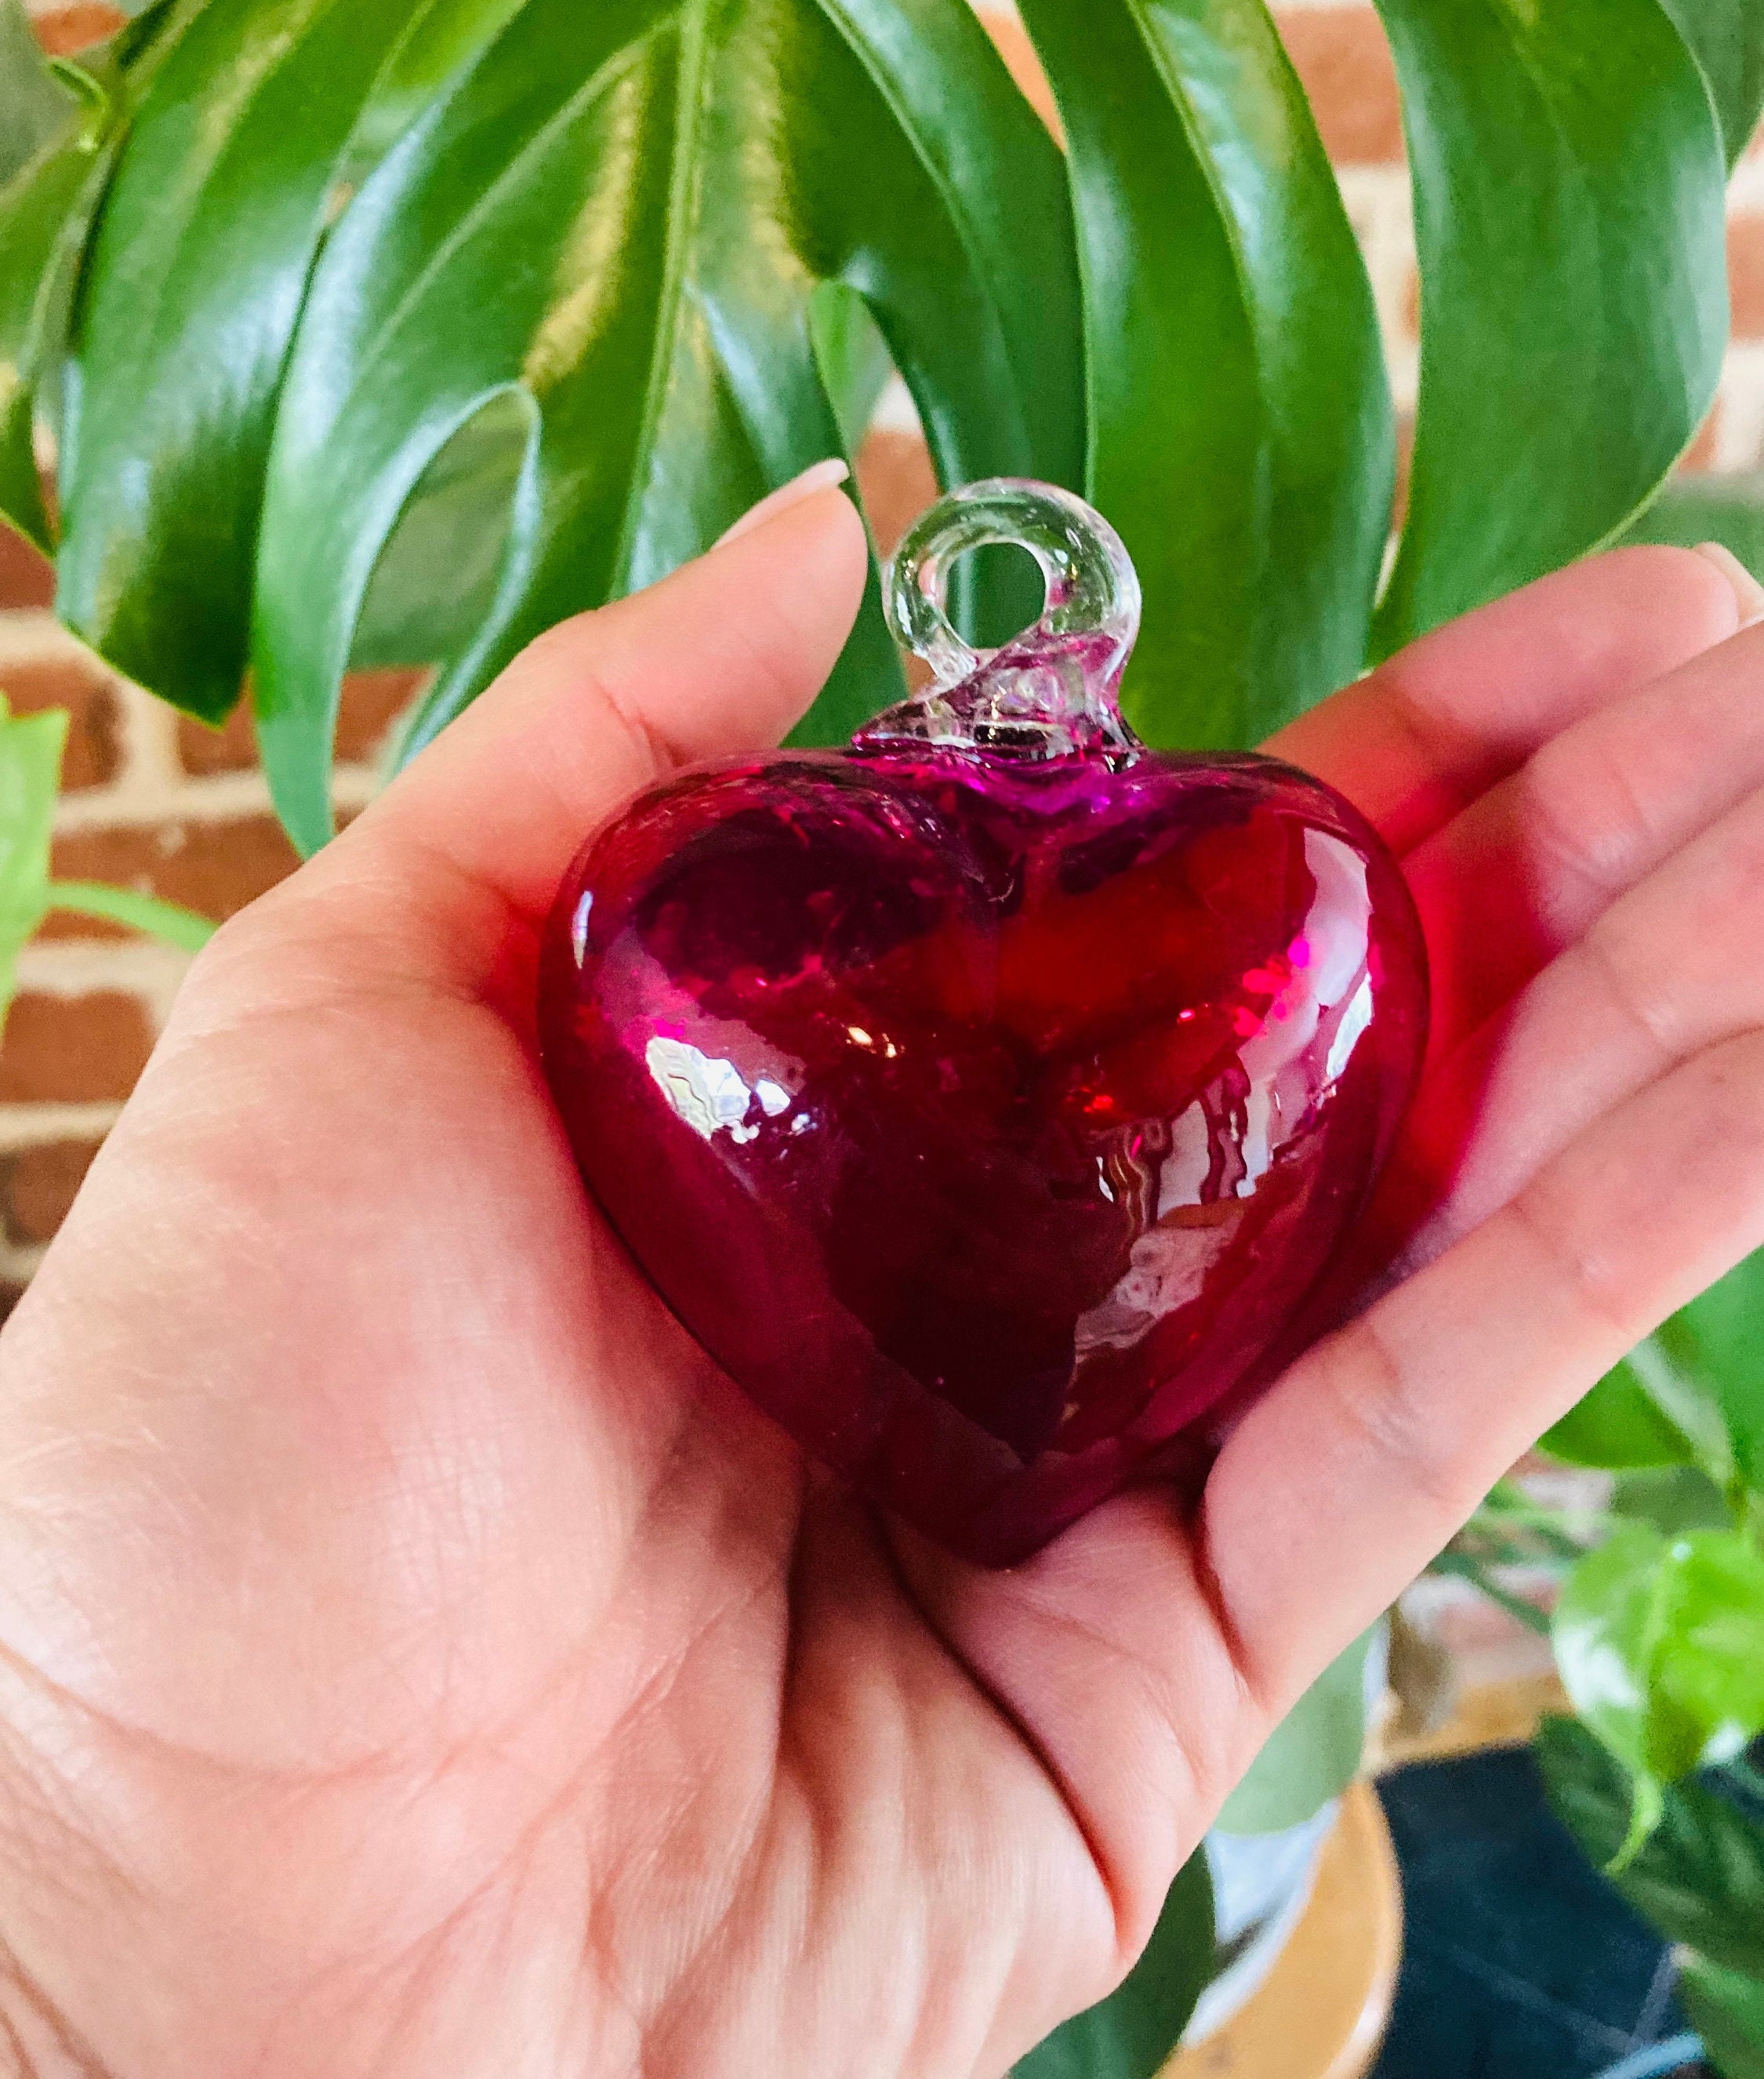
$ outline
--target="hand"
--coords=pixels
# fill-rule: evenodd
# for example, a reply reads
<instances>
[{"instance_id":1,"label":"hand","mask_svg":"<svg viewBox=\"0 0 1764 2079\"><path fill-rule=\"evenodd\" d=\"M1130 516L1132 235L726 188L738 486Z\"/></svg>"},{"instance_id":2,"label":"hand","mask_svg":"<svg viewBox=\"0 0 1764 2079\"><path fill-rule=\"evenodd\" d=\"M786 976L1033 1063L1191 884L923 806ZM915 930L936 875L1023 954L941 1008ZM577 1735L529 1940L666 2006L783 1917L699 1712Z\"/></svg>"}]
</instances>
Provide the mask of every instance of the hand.
<instances>
[{"instance_id":1,"label":"hand","mask_svg":"<svg viewBox=\"0 0 1764 2079\"><path fill-rule=\"evenodd\" d=\"M534 1061L530 1014L535 927L570 853L620 797L675 761L775 739L829 669L859 600L865 548L850 504L826 489L789 504L657 588L548 635L327 852L222 931L189 977L161 1044L0 1349L0 2069L136 2079L984 2078L1112 1985L1148 1931L1168 1882L1274 1721L1443 1543L1498 1475L1629 1345L1764 1236L1764 629L1737 638L1736 590L1709 559L1634 550L1583 565L1434 636L1290 730L1276 747L1356 797L1404 855L1434 943L1440 1027L1398 1192L1428 1211L1407 1278L1295 1364L1230 1438L1193 1521L1154 1488L1118 1497L1013 1574L977 1574L855 1505L748 1406L654 1302L583 1198Z\"/></svg>"}]
</instances>

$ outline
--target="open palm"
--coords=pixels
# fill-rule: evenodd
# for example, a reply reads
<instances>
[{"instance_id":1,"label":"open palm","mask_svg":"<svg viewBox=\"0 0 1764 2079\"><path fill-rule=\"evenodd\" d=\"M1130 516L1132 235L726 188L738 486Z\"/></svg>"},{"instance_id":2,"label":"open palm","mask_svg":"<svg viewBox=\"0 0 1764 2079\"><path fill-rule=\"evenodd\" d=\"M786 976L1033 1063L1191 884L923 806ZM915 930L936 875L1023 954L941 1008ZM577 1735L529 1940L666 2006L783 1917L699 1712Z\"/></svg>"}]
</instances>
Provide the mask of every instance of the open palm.
<instances>
[{"instance_id":1,"label":"open palm","mask_svg":"<svg viewBox=\"0 0 1764 2079\"><path fill-rule=\"evenodd\" d=\"M222 932L190 977L163 1043L0 1349L0 2069L140 2079L460 2079L993 2075L1130 1963L1171 1878L1276 1717L1425 1562L1519 1451L1632 1341L1764 1236L1764 985L1738 952L1764 935L1764 630L1738 638L1736 590L1707 559L1635 550L1580 567L1439 634L1297 725L1277 747L1356 797L1401 851L1430 927L1441 1010L1423 1104L1385 1205L1409 1274L1298 1362L1232 1435L1191 1520L1155 1487L1120 1496L1011 1574L965 1568L855 1502L744 1402L654 1299L583 1198L534 1060L531 1006L536 927L570 853L607 809L670 762L775 738L811 697L856 609L864 544L850 504L826 490L788 504L653 592L554 631L321 858Z\"/></svg>"}]
</instances>

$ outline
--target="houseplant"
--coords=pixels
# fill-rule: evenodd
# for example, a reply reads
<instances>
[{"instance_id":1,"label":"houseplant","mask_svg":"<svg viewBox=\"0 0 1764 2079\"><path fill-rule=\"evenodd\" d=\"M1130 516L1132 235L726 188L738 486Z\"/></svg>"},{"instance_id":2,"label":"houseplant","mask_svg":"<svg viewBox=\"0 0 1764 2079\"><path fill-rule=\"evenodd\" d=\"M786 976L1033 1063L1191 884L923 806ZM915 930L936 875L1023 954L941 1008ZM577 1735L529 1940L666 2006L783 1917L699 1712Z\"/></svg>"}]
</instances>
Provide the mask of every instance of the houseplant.
<instances>
[{"instance_id":1,"label":"houseplant","mask_svg":"<svg viewBox=\"0 0 1764 2079\"><path fill-rule=\"evenodd\" d=\"M1517 12L1390 0L1386 10L1407 96L1423 275L1423 379L1408 523L1379 595L1396 445L1369 289L1326 160L1267 15L1251 0L1112 0L1076 24L1051 0L1024 8L1060 102L1070 153L1062 161L957 0L775 0L581 10L554 0L164 0L32 101L43 140L0 198L0 506L57 553L62 616L115 664L196 716L220 720L250 679L267 771L290 832L308 849L324 841L335 688L353 655L441 663L407 747L422 743L541 625L664 571L712 539L759 492L851 438L882 346L912 386L943 475L1023 471L1087 487L1127 534L1153 604L1128 705L1154 742L1250 742L1405 638L1609 538L1690 441L1712 392L1722 339L1721 186L1760 90L1745 13L1614 0ZM871 612L805 727L806 741L835 738L899 690ZM997 628L1012 612L1012 573L986 567L960 604L970 627ZM38 484L44 438L56 450L58 528ZM1156 2010L1167 2044L1185 1973L1172 1968ZM1183 1907L1179 1956L1210 1930Z\"/></svg>"},{"instance_id":2,"label":"houseplant","mask_svg":"<svg viewBox=\"0 0 1764 2079\"><path fill-rule=\"evenodd\" d=\"M1611 1495L1604 1510L1574 1513L1536 1505L1515 1488L1499 1489L1440 1562L1476 1580L1524 1621L1549 1631L1575 1717L1546 1720L1536 1744L1547 1791L1560 1817L1637 1910L1681 1949L1679 1995L1723 2079L1749 2079L1764 2069L1764 1776L1745 1750L1764 1716L1764 1259L1754 1256L1649 1339L1543 1439L1544 1450L1564 1462L1609 1474ZM1500 1578L1515 1563L1556 1583L1555 1613L1548 1621Z\"/></svg>"}]
</instances>

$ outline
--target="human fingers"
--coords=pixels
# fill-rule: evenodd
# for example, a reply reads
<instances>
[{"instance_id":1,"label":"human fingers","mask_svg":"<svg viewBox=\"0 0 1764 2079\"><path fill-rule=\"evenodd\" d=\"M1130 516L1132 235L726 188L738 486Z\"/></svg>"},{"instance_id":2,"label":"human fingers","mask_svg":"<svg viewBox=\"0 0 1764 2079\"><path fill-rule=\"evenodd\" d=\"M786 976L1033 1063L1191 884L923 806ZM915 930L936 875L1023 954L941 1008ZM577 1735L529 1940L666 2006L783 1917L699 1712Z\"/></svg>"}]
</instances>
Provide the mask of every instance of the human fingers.
<instances>
[{"instance_id":1,"label":"human fingers","mask_svg":"<svg viewBox=\"0 0 1764 2079\"><path fill-rule=\"evenodd\" d=\"M855 508L821 466L786 489L792 496L755 512L717 547L647 590L562 624L535 642L320 860L352 876L362 853L409 853L444 862L523 914L542 913L571 856L597 822L631 793L682 763L776 742L805 709L835 663L858 609L867 570L867 539Z\"/></svg>"},{"instance_id":2,"label":"human fingers","mask_svg":"<svg viewBox=\"0 0 1764 2079\"><path fill-rule=\"evenodd\" d=\"M1405 1158L1419 1169L1435 1210L1408 1247L1411 1261L1435 1253L1514 1194L1540 1164L1616 1105L1695 1052L1764 1023L1764 971L1754 951L1764 939L1764 790L1749 795L1612 904L1529 985L1510 1012L1484 1023L1440 1066Z\"/></svg>"},{"instance_id":3,"label":"human fingers","mask_svg":"<svg viewBox=\"0 0 1764 2079\"><path fill-rule=\"evenodd\" d=\"M1244 1417L1221 1452L1206 1490L1198 1528L1203 1557L1248 1688L1267 1713L1281 1713L1438 1551L1518 1455L1643 1336L1764 1240L1764 1035L1754 1028L1697 1053L1593 1120L1503 1206L1345 1328L1314 1347Z\"/></svg>"},{"instance_id":4,"label":"human fingers","mask_svg":"<svg viewBox=\"0 0 1764 2079\"><path fill-rule=\"evenodd\" d=\"M1540 747L1519 771L1491 789L1407 855L1403 871L1425 922L1432 971L1435 1033L1443 1045L1469 1031L1511 998L1556 955L1583 934L1611 902L1764 782L1764 625L1707 651L1653 684L1585 716Z\"/></svg>"},{"instance_id":5,"label":"human fingers","mask_svg":"<svg viewBox=\"0 0 1764 2079\"><path fill-rule=\"evenodd\" d=\"M1694 550L1649 546L1615 550L1554 574L1427 635L1279 732L1263 748L1314 773L1344 791L1401 853L1417 844L1570 722L1645 684L1734 633L1750 607L1725 567Z\"/></svg>"}]
</instances>

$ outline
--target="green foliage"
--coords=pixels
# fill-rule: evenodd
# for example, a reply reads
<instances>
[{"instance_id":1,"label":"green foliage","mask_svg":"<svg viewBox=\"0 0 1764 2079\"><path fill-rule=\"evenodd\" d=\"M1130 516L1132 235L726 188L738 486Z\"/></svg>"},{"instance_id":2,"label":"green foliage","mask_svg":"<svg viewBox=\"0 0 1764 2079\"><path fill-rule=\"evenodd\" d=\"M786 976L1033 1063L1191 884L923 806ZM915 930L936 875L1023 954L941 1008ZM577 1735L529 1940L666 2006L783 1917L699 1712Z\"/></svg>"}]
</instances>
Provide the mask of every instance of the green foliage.
<instances>
[{"instance_id":1,"label":"green foliage","mask_svg":"<svg viewBox=\"0 0 1764 2079\"><path fill-rule=\"evenodd\" d=\"M1198 1851L1177 1876L1148 1945L1135 1968L1112 1996L1065 2023L1014 2069L1013 2079L1155 2079L1168 2060L1213 1971L1214 1912L1206 1857Z\"/></svg>"},{"instance_id":2,"label":"green foliage","mask_svg":"<svg viewBox=\"0 0 1764 2079\"><path fill-rule=\"evenodd\" d=\"M1657 1404L1629 1362L1616 1366L1540 1440L1541 1449L1565 1463L1590 1468L1615 1469L1667 1466L1693 1462L1695 1452L1687 1437Z\"/></svg>"},{"instance_id":3,"label":"green foliage","mask_svg":"<svg viewBox=\"0 0 1764 2079\"><path fill-rule=\"evenodd\" d=\"M1720 122L1726 160L1730 167L1739 159L1764 112L1764 35L1761 35L1755 0L1662 0L1704 73Z\"/></svg>"},{"instance_id":4,"label":"green foliage","mask_svg":"<svg viewBox=\"0 0 1764 2079\"><path fill-rule=\"evenodd\" d=\"M58 709L22 717L12 717L3 697L0 697L0 1019L12 1000L16 957L40 923L47 909L52 828L68 718Z\"/></svg>"},{"instance_id":5,"label":"green foliage","mask_svg":"<svg viewBox=\"0 0 1764 2079\"><path fill-rule=\"evenodd\" d=\"M1698 1466L1681 1465L1634 1469L1620 1474L1614 1481L1610 1512L1616 1518L1641 1521L1669 1534L1691 1529L1735 1528L1733 1514L1722 1491Z\"/></svg>"},{"instance_id":6,"label":"green foliage","mask_svg":"<svg viewBox=\"0 0 1764 2079\"><path fill-rule=\"evenodd\" d=\"M1558 1671L1578 1716L1631 1774L1633 1792L1631 1826L1618 1860L1632 1855L1662 1815L1665 1786L1698 1766L1729 1759L1764 1726L1764 1556L1740 1533L1709 1529L1670 1537L1643 1523L1621 1525L1568 1575L1555 1613L1552 1634Z\"/></svg>"},{"instance_id":7,"label":"green foliage","mask_svg":"<svg viewBox=\"0 0 1764 2079\"><path fill-rule=\"evenodd\" d=\"M1734 1471L1748 1488L1764 1489L1764 1252L1753 1255L1662 1327L1655 1340L1679 1374L1699 1383L1716 1400L1724 1423Z\"/></svg>"},{"instance_id":8,"label":"green foliage","mask_svg":"<svg viewBox=\"0 0 1764 2079\"><path fill-rule=\"evenodd\" d=\"M77 107L73 93L58 80L37 43L21 0L0 0L0 187L3 187L38 152L70 128Z\"/></svg>"},{"instance_id":9,"label":"green foliage","mask_svg":"<svg viewBox=\"0 0 1764 2079\"><path fill-rule=\"evenodd\" d=\"M1361 1769L1365 1738L1365 1673L1368 1653L1378 1630L1374 1627L1327 1667L1274 1730L1248 1772L1227 1800L1216 1824L1222 1831L1236 1834L1269 1834L1302 1824L1347 1788Z\"/></svg>"},{"instance_id":10,"label":"green foliage","mask_svg":"<svg viewBox=\"0 0 1764 2079\"><path fill-rule=\"evenodd\" d=\"M441 665L408 748L427 741L539 627L663 574L807 462L854 445L891 364L911 386L944 480L1022 471L1092 489L1139 558L1148 609L1128 710L1157 742L1248 742L1361 667L1394 474L1390 411L1367 279L1308 109L1260 0L1026 0L1072 148L1063 161L966 8L938 0L161 0L82 70L78 108L38 62L13 68L34 112L0 116L19 172L0 195L0 508L46 542L31 436L45 424L60 437L61 611L113 662L194 714L223 718L249 674L276 802L303 847L323 842L336 692L351 659ZM1411 516L1379 625L1383 644L1585 550L1626 522L1691 435L1712 390L1724 328L1721 167L1764 91L1764 25L1737 0L1674 0L1684 40L1656 0L1388 1L1414 155L1425 291L1421 407ZM901 688L872 592L851 646L799 740L834 742ZM957 617L992 637L1027 612L1020 568L994 558L957 570Z\"/></svg>"},{"instance_id":11,"label":"green foliage","mask_svg":"<svg viewBox=\"0 0 1764 2079\"><path fill-rule=\"evenodd\" d=\"M1764 471L1711 475L1689 475L1673 479L1624 535L1625 542L1665 543L1689 547L1710 539L1726 546L1753 574L1764 577Z\"/></svg>"},{"instance_id":12,"label":"green foliage","mask_svg":"<svg viewBox=\"0 0 1764 2079\"><path fill-rule=\"evenodd\" d=\"M82 107L73 123L44 143L0 191L0 512L45 550L54 546L40 489L34 433L40 416L57 425L65 458L73 429L63 406L64 370L70 353L78 290L89 244L136 105L153 83L161 61L203 0L160 0L106 46L60 69L64 81L77 82Z\"/></svg>"},{"instance_id":13,"label":"green foliage","mask_svg":"<svg viewBox=\"0 0 1764 2079\"><path fill-rule=\"evenodd\" d=\"M1715 393L1726 337L1723 148L1708 87L1657 0L1378 0L1402 86L1423 291L1420 382L1409 519L1379 616L1377 648L1385 651L1566 561L1621 529L1693 437ZM1756 52L1760 33L1754 9L1747 48Z\"/></svg>"},{"instance_id":14,"label":"green foliage","mask_svg":"<svg viewBox=\"0 0 1764 2079\"><path fill-rule=\"evenodd\" d=\"M1724 2079L1764 2079L1764 1982L1692 1956L1682 1966L1678 1988L1680 2002L1703 2042L1705 2056Z\"/></svg>"},{"instance_id":15,"label":"green foliage","mask_svg":"<svg viewBox=\"0 0 1764 2079\"><path fill-rule=\"evenodd\" d=\"M96 884L57 882L49 878L52 826L68 724L66 712L56 709L15 717L0 694L0 1025L13 999L17 956L52 910L73 910L147 932L187 951L197 951L213 932L211 924L179 906L131 891Z\"/></svg>"},{"instance_id":16,"label":"green foliage","mask_svg":"<svg viewBox=\"0 0 1764 2079\"><path fill-rule=\"evenodd\" d=\"M1666 1788L1658 1826L1612 1880L1625 1898L1670 1941L1689 1946L1723 1966L1764 1977L1764 1823L1706 1782L1692 1778ZM1550 1805L1594 1863L1608 1868L1624 1846L1631 1818L1631 1788L1627 1772L1583 1726L1568 1718L1551 1717L1540 1729L1536 1747Z\"/></svg>"},{"instance_id":17,"label":"green foliage","mask_svg":"<svg viewBox=\"0 0 1764 2079\"><path fill-rule=\"evenodd\" d=\"M1395 466L1391 413L1370 287L1306 102L1260 0L1026 0L1021 11L1047 71L1067 133L1083 268L1090 415L1089 494L1118 528L1139 568L1146 604L1145 634L1127 684L1128 715L1153 742L1249 744L1356 672L1364 659Z\"/></svg>"}]
</instances>

